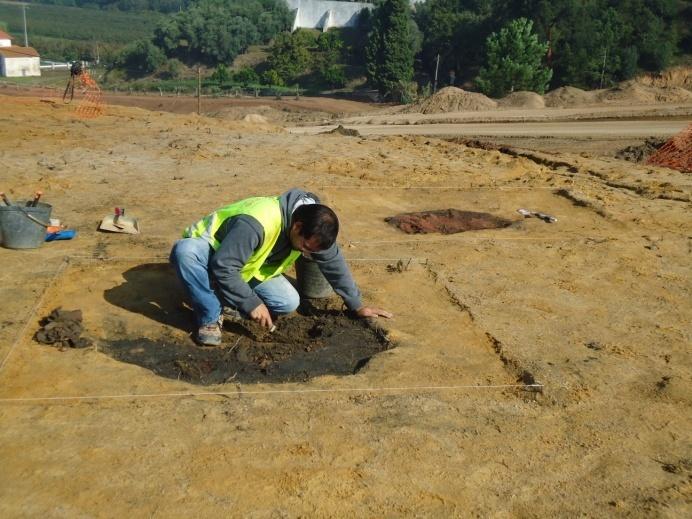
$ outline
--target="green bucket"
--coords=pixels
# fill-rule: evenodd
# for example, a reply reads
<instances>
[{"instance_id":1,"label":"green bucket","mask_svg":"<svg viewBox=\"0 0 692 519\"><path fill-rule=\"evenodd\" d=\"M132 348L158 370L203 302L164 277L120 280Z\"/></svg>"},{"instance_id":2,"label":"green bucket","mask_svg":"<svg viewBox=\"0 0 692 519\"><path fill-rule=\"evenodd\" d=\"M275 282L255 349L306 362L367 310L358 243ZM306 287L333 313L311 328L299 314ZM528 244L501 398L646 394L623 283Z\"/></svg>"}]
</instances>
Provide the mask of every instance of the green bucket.
<instances>
[{"instance_id":1,"label":"green bucket","mask_svg":"<svg viewBox=\"0 0 692 519\"><path fill-rule=\"evenodd\" d=\"M52 209L51 204L39 203L34 207L26 206L26 202L18 202L10 206L0 206L0 239L3 247L13 249L31 249L40 247L44 240Z\"/></svg>"}]
</instances>

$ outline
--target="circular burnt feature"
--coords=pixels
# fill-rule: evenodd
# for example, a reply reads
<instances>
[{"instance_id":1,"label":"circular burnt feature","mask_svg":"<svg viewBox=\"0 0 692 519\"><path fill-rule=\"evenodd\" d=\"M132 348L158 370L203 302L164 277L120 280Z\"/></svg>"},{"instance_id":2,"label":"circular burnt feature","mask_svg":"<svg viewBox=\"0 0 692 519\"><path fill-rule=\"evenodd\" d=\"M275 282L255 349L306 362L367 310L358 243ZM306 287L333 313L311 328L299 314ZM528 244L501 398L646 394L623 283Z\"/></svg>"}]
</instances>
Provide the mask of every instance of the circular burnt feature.
<instances>
[{"instance_id":1,"label":"circular burnt feature","mask_svg":"<svg viewBox=\"0 0 692 519\"><path fill-rule=\"evenodd\" d=\"M450 209L434 210L411 213L405 213L385 218L386 222L408 234L435 233L450 234L474 230L492 229L508 227L514 222L488 213Z\"/></svg>"},{"instance_id":2,"label":"circular burnt feature","mask_svg":"<svg viewBox=\"0 0 692 519\"><path fill-rule=\"evenodd\" d=\"M320 375L352 375L366 366L372 356L392 347L385 331L364 320L354 319L339 311L313 309L310 315L294 315L278 319L276 332L271 333L249 321L225 323L223 335L224 343L219 347L202 347L189 341L181 342L163 339L154 340L146 338L113 340L100 344L99 349L115 359L144 367L163 377L184 380L195 384L208 385L232 382L291 382L304 381Z\"/></svg>"}]
</instances>

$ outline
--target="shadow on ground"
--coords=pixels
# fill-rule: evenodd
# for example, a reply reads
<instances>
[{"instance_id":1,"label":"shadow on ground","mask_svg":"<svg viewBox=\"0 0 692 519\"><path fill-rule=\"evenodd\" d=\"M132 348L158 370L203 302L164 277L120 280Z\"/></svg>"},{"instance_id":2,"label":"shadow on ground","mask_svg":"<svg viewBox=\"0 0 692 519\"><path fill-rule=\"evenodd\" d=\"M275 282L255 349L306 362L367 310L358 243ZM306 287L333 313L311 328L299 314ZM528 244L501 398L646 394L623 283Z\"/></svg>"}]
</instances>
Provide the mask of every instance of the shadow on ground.
<instances>
[{"instance_id":1,"label":"shadow on ground","mask_svg":"<svg viewBox=\"0 0 692 519\"><path fill-rule=\"evenodd\" d=\"M160 323L186 331L190 331L194 326L193 313L182 305L186 295L178 280L172 267L165 263L152 263L139 265L124 272L125 281L120 285L104 291L104 297L109 303L134 313L140 314Z\"/></svg>"}]
</instances>

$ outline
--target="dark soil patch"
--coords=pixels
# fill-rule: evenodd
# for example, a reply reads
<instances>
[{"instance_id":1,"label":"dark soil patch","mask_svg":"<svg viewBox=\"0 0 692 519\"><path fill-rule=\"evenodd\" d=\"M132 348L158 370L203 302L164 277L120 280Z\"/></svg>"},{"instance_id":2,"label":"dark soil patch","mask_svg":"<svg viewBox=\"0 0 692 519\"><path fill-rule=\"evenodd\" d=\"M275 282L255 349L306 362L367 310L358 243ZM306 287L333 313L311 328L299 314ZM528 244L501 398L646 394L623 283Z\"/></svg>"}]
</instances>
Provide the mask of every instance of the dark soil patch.
<instances>
[{"instance_id":1,"label":"dark soil patch","mask_svg":"<svg viewBox=\"0 0 692 519\"><path fill-rule=\"evenodd\" d=\"M451 139L447 139L448 141L464 145L468 147L486 150L486 151L490 151L494 150L501 151L504 147L504 146L491 142L474 139L460 138L453 138Z\"/></svg>"},{"instance_id":2,"label":"dark soil patch","mask_svg":"<svg viewBox=\"0 0 692 519\"><path fill-rule=\"evenodd\" d=\"M185 380L195 384L206 385L234 382L282 382L305 381L313 377L329 374L338 375L354 374L365 366L373 355L392 347L385 332L366 321L353 319L339 311L313 309L312 315L293 315L277 320L277 330L272 334L250 322L225 324L224 345L217 348L201 347L190 342L180 343L171 340L131 339L110 341L100 345L99 349L117 360L142 366L163 377Z\"/></svg>"},{"instance_id":3,"label":"dark soil patch","mask_svg":"<svg viewBox=\"0 0 692 519\"><path fill-rule=\"evenodd\" d=\"M643 144L634 146L629 146L617 151L614 156L617 158L623 160L640 163L646 161L650 155L657 151L666 141L665 139L655 138L648 138Z\"/></svg>"},{"instance_id":4,"label":"dark soil patch","mask_svg":"<svg viewBox=\"0 0 692 519\"><path fill-rule=\"evenodd\" d=\"M87 338L81 337L83 330L82 322L83 318L81 310L75 310L69 311L56 308L46 317L40 321L41 327L34 335L35 340L43 344L53 345L62 350L66 348L83 348L91 345L91 341Z\"/></svg>"},{"instance_id":5,"label":"dark soil patch","mask_svg":"<svg viewBox=\"0 0 692 519\"><path fill-rule=\"evenodd\" d=\"M455 209L447 209L409 213L404 213L392 217L384 218L386 222L398 228L408 234L433 233L450 234L474 230L505 228L514 222L487 213L468 211L463 211Z\"/></svg>"}]
</instances>

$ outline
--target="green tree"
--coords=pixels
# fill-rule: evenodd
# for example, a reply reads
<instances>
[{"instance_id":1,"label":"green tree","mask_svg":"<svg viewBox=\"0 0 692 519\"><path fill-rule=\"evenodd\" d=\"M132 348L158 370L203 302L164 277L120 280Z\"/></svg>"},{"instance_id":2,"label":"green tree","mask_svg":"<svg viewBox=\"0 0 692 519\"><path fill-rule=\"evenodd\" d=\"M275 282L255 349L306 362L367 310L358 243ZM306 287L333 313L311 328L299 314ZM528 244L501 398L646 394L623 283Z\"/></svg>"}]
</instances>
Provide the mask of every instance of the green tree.
<instances>
[{"instance_id":1,"label":"green tree","mask_svg":"<svg viewBox=\"0 0 692 519\"><path fill-rule=\"evenodd\" d=\"M632 29L626 35L626 41L622 42L626 46L636 46L639 56L639 66L646 70L655 71L660 71L669 65L675 51L677 42L677 36L674 25L678 11L677 0L622 0L618 2L608 2L615 7L624 24Z\"/></svg>"},{"instance_id":2,"label":"green tree","mask_svg":"<svg viewBox=\"0 0 692 519\"><path fill-rule=\"evenodd\" d=\"M244 85L257 84L260 79L257 73L252 68L248 67L244 67L233 75L233 80Z\"/></svg>"},{"instance_id":3,"label":"green tree","mask_svg":"<svg viewBox=\"0 0 692 519\"><path fill-rule=\"evenodd\" d=\"M217 82L218 84L222 84L229 81L231 76L229 72L227 67L222 63L217 66L215 70L210 77L211 80Z\"/></svg>"},{"instance_id":4,"label":"green tree","mask_svg":"<svg viewBox=\"0 0 692 519\"><path fill-rule=\"evenodd\" d=\"M285 83L281 76L276 70L272 69L268 69L263 73L262 77L262 81L264 85L283 86Z\"/></svg>"},{"instance_id":5,"label":"green tree","mask_svg":"<svg viewBox=\"0 0 692 519\"><path fill-rule=\"evenodd\" d=\"M265 43L279 31L284 30L289 26L290 14L284 0L198 0L186 10L169 17L159 24L155 31L153 41L170 57L174 57L189 62L201 62L213 65L224 62L230 62L239 54L245 51L249 45Z\"/></svg>"},{"instance_id":6,"label":"green tree","mask_svg":"<svg viewBox=\"0 0 692 519\"><path fill-rule=\"evenodd\" d=\"M579 5L567 12L555 42L554 68L556 76L556 84L569 84L585 88L597 88L601 86L609 86L616 82L629 77L635 72L638 55L637 49L627 44L630 40L631 27L624 22L619 12L613 9L597 10L587 5Z\"/></svg>"},{"instance_id":7,"label":"green tree","mask_svg":"<svg viewBox=\"0 0 692 519\"><path fill-rule=\"evenodd\" d=\"M525 18L520 18L511 22L497 33L491 34L486 41L487 51L487 66L481 69L477 78L476 83L482 92L493 97L501 97L516 90L526 90L533 91L543 94L552 76L552 70L542 64L549 45L538 42L538 37L532 33L533 23Z\"/></svg>"},{"instance_id":8,"label":"green tree","mask_svg":"<svg viewBox=\"0 0 692 519\"><path fill-rule=\"evenodd\" d=\"M278 34L269 50L270 54L268 61L271 69L277 73L284 83L290 83L307 71L311 64L311 56L301 36L297 33L292 34L287 32Z\"/></svg>"},{"instance_id":9,"label":"green tree","mask_svg":"<svg viewBox=\"0 0 692 519\"><path fill-rule=\"evenodd\" d=\"M340 88L346 85L347 80L344 72L342 67L338 65L330 65L320 70L321 79L328 85L333 88Z\"/></svg>"},{"instance_id":10,"label":"green tree","mask_svg":"<svg viewBox=\"0 0 692 519\"><path fill-rule=\"evenodd\" d=\"M319 37L318 31L309 29L300 28L292 33L292 37L297 44L307 48L313 48L317 46L317 42Z\"/></svg>"},{"instance_id":11,"label":"green tree","mask_svg":"<svg viewBox=\"0 0 692 519\"><path fill-rule=\"evenodd\" d=\"M676 0L518 0L510 3L512 15L534 19L539 36L546 39L549 45L548 63L554 70L553 86L569 84L586 88L604 87L632 77L639 67L646 70L659 70L669 65L675 52L679 28L686 24L680 25L680 3Z\"/></svg>"},{"instance_id":12,"label":"green tree","mask_svg":"<svg viewBox=\"0 0 692 519\"><path fill-rule=\"evenodd\" d=\"M338 31L333 30L320 34L316 42L319 55L320 68L323 69L334 65L341 60L344 47L344 42Z\"/></svg>"},{"instance_id":13,"label":"green tree","mask_svg":"<svg viewBox=\"0 0 692 519\"><path fill-rule=\"evenodd\" d=\"M376 8L372 16L372 26L366 46L366 67L368 79L378 90L383 96L392 96L396 94L398 85L402 82L409 82L413 79L414 43L411 31L411 14L408 2L404 0L384 0L382 4Z\"/></svg>"},{"instance_id":14,"label":"green tree","mask_svg":"<svg viewBox=\"0 0 692 519\"><path fill-rule=\"evenodd\" d=\"M164 53L156 46L148 40L139 40L125 47L121 53L117 60L117 65L125 70L129 76L141 76L153 72L161 66L166 60Z\"/></svg>"},{"instance_id":15,"label":"green tree","mask_svg":"<svg viewBox=\"0 0 692 519\"><path fill-rule=\"evenodd\" d=\"M318 49L314 56L314 61L323 80L332 87L341 87L347 82L342 68L338 64L341 60L343 45L344 43L337 31L330 31L321 34L317 40L316 44Z\"/></svg>"},{"instance_id":16,"label":"green tree","mask_svg":"<svg viewBox=\"0 0 692 519\"><path fill-rule=\"evenodd\" d=\"M453 71L461 81L475 76L484 59L484 42L488 35L502 26L503 13L516 2L510 2L502 9L498 0L428 0L416 6L415 19L422 34L422 67L431 78L434 74L439 54L439 77L448 77L449 71Z\"/></svg>"},{"instance_id":17,"label":"green tree","mask_svg":"<svg viewBox=\"0 0 692 519\"><path fill-rule=\"evenodd\" d=\"M178 79L182 76L184 65L178 60L174 58L167 60L157 71L157 76L163 79Z\"/></svg>"}]
</instances>

